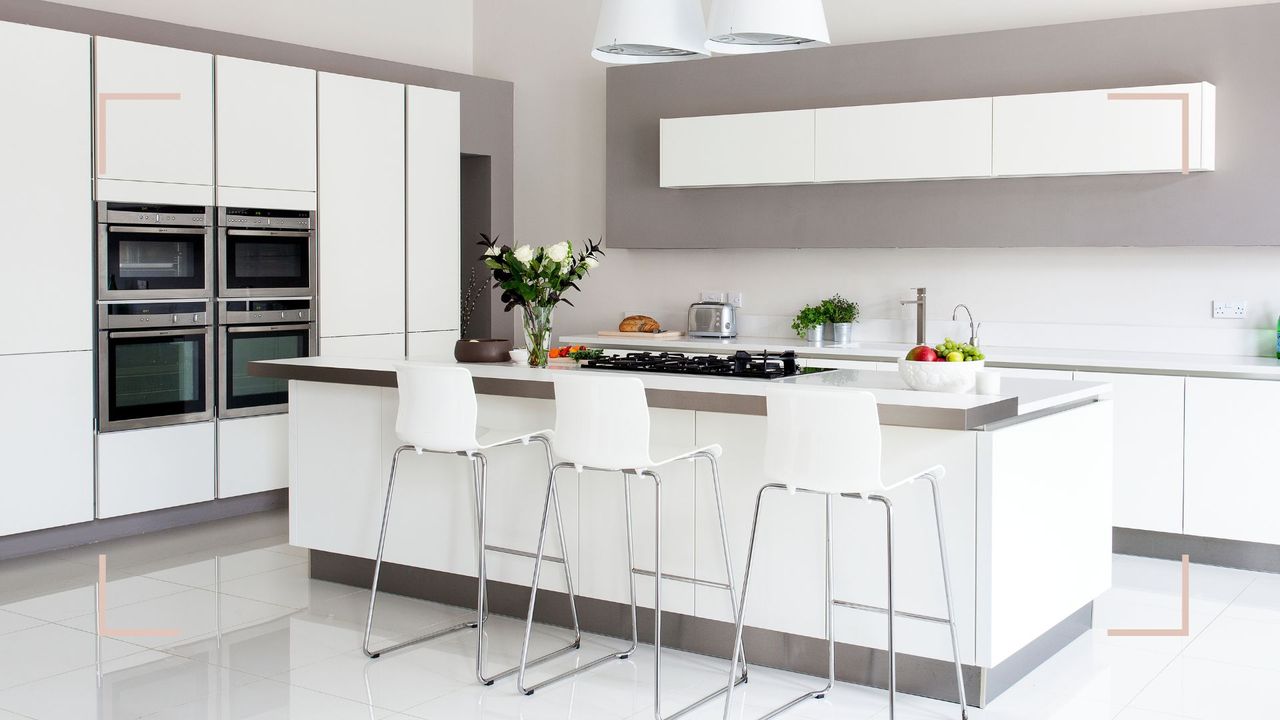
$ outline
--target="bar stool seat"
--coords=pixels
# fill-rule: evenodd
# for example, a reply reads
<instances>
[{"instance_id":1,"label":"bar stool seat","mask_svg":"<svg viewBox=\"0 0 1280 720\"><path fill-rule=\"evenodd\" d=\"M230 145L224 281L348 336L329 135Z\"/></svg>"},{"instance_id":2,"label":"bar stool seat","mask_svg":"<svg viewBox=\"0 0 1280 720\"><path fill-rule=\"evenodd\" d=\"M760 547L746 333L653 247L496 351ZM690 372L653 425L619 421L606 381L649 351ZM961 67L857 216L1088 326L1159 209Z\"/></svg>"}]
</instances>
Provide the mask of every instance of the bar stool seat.
<instances>
[{"instance_id":1,"label":"bar stool seat","mask_svg":"<svg viewBox=\"0 0 1280 720\"><path fill-rule=\"evenodd\" d=\"M848 389L777 385L767 389L767 433L764 470L767 481L757 495L735 631L735 666L742 644L746 603L764 496L770 490L821 495L825 497L826 525L826 609L825 626L828 649L828 679L825 687L809 691L761 716L772 718L811 698L821 698L833 689L836 679L833 610L838 607L881 613L887 616L889 719L896 714L896 675L895 622L898 617L946 625L949 629L962 720L968 716L953 604L942 516L940 482L945 476L945 467L935 465L888 484L882 477L882 440L876 400L870 392ZM930 483L947 614L944 619L895 610L894 575L894 510L887 493L922 479ZM833 523L833 501L839 497L879 503L885 510L887 605L883 608L834 598ZM723 716L728 720L735 679L731 672Z\"/></svg>"},{"instance_id":2,"label":"bar stool seat","mask_svg":"<svg viewBox=\"0 0 1280 720\"><path fill-rule=\"evenodd\" d=\"M371 658L468 628L478 629L476 676L482 684L491 685L497 680L516 673L518 666L493 675L485 675L485 625L488 619L487 574L487 552L495 552L534 559L535 553L490 545L486 541L487 487L487 452L498 448L536 443L542 445L547 466L551 466L550 430L525 431L500 428L484 428L477 425L478 405L470 372L464 368L418 364L396 365L399 402L395 432L403 444L395 450L387 488L362 651ZM378 587L400 455L407 451L454 455L468 458L471 462L476 505L475 521L477 548L477 615L475 620L461 623L379 649L370 646ZM534 665L579 648L581 640L573 582L568 564L563 557L547 558L563 565L573 626L573 642L527 663ZM562 554L565 543L558 496L550 499L556 515Z\"/></svg>"},{"instance_id":3,"label":"bar stool seat","mask_svg":"<svg viewBox=\"0 0 1280 720\"><path fill-rule=\"evenodd\" d=\"M689 450L677 447L650 447L650 417L643 383L638 378L613 376L585 371L558 373L555 378L556 427L552 438L555 454L564 460L552 467L548 480L547 501L535 564L517 687L526 694L593 668L611 660L628 658L638 647L636 575L655 578L654 619L654 718L662 720L662 586L665 579L722 589L728 593L733 613L738 609L718 464L723 449L715 443ZM631 645L621 652L608 654L533 685L526 683L527 658L551 500L556 496L556 472L568 468L622 473L624 488L630 594ZM709 464L719 517L725 572L725 582L664 574L662 570L662 480L657 471L677 462L705 460ZM632 513L631 482L634 477L647 477L654 482L655 566L652 571L635 567ZM669 716L678 717L726 692L720 687ZM734 683L746 682L746 661L741 658L741 674L734 673ZM738 666L742 653L734 652L734 667Z\"/></svg>"}]
</instances>

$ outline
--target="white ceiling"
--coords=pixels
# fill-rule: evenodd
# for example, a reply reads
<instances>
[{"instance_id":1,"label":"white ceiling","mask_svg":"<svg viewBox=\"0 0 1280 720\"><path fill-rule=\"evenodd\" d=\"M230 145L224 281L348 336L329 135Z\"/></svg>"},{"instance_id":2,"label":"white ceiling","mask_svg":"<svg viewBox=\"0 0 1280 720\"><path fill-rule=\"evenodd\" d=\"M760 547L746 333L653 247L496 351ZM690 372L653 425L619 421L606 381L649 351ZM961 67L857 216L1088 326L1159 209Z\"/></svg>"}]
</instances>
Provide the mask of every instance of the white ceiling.
<instances>
[{"instance_id":1,"label":"white ceiling","mask_svg":"<svg viewBox=\"0 0 1280 720\"><path fill-rule=\"evenodd\" d=\"M843 44L946 35L1112 18L1274 2L1279 0L824 0L832 42Z\"/></svg>"}]
</instances>

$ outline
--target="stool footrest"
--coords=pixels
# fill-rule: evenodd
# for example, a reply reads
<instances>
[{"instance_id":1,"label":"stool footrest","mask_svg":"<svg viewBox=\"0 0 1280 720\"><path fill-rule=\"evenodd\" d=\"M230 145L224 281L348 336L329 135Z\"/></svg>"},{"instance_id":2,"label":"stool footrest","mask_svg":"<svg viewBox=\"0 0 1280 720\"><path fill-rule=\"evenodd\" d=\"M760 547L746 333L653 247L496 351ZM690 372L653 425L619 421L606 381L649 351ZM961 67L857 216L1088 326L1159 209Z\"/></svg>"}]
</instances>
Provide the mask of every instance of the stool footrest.
<instances>
[{"instance_id":1,"label":"stool footrest","mask_svg":"<svg viewBox=\"0 0 1280 720\"><path fill-rule=\"evenodd\" d=\"M883 614L889 613L886 608L837 599L832 604L841 607ZM949 620L942 618L898 610L894 614L895 616L946 625L950 624Z\"/></svg>"},{"instance_id":2,"label":"stool footrest","mask_svg":"<svg viewBox=\"0 0 1280 720\"><path fill-rule=\"evenodd\" d=\"M532 559L536 559L536 553L493 545L485 544L485 550L504 554ZM542 560L564 564L565 560L563 558L544 554Z\"/></svg>"},{"instance_id":3,"label":"stool footrest","mask_svg":"<svg viewBox=\"0 0 1280 720\"><path fill-rule=\"evenodd\" d=\"M728 688L721 687L716 690L694 701L683 708L669 715L663 717L663 720L675 720L700 707L710 701L723 695L728 692ZM745 682L747 678L745 668L743 673L735 677L734 684L736 686Z\"/></svg>"},{"instance_id":4,"label":"stool footrest","mask_svg":"<svg viewBox=\"0 0 1280 720\"><path fill-rule=\"evenodd\" d=\"M427 642L461 630L477 628L476 622L464 622L407 640L376 650L365 650L366 655L372 658L423 642Z\"/></svg>"},{"instance_id":5,"label":"stool footrest","mask_svg":"<svg viewBox=\"0 0 1280 720\"><path fill-rule=\"evenodd\" d=\"M662 573L662 579L715 588L728 591L733 589L726 583L711 581L676 574ZM651 578L656 577L656 573L649 570L638 568L632 568L631 572L637 575Z\"/></svg>"}]
</instances>

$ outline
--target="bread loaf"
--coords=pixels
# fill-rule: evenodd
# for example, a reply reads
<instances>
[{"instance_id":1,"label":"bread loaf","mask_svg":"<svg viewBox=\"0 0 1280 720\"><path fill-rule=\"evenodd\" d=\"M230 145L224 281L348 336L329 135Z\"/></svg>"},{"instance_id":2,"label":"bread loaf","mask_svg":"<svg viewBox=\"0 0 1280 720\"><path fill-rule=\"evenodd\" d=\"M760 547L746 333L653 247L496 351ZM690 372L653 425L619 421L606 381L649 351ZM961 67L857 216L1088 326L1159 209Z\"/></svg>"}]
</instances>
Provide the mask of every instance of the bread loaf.
<instances>
[{"instance_id":1,"label":"bread loaf","mask_svg":"<svg viewBox=\"0 0 1280 720\"><path fill-rule=\"evenodd\" d=\"M658 322L651 317L644 315L632 315L623 319L619 325L619 331L626 332L636 332L655 333L660 332L660 326Z\"/></svg>"}]
</instances>

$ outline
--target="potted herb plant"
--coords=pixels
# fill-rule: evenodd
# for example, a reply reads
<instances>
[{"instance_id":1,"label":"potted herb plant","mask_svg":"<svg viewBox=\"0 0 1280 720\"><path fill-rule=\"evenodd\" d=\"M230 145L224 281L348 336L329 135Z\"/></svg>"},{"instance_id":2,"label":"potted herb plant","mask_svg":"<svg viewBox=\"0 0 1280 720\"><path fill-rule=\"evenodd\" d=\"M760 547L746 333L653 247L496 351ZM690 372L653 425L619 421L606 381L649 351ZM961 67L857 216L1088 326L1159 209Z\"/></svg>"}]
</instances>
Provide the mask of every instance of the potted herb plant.
<instances>
[{"instance_id":1,"label":"potted herb plant","mask_svg":"<svg viewBox=\"0 0 1280 720\"><path fill-rule=\"evenodd\" d=\"M804 336L807 342L818 344L822 342L824 326L826 321L824 312L820 306L811 306L806 304L794 318L791 326L798 336Z\"/></svg>"},{"instance_id":2,"label":"potted herb plant","mask_svg":"<svg viewBox=\"0 0 1280 720\"><path fill-rule=\"evenodd\" d=\"M577 283L599 264L599 257L604 255L599 243L588 239L585 250L575 253L572 243L566 241L542 247L498 245L497 239L482 234L483 240L479 244L485 247L483 262L491 271L495 287L503 290L501 297L507 312L518 306L523 310L523 326L530 367L543 367L547 365L554 307L560 303L573 304L563 295L571 289L580 290Z\"/></svg>"},{"instance_id":3,"label":"potted herb plant","mask_svg":"<svg viewBox=\"0 0 1280 720\"><path fill-rule=\"evenodd\" d=\"M825 323L824 338L833 342L838 345L846 345L852 343L853 331L853 323L857 321L860 314L860 309L857 303L847 299L838 293L821 302L819 306L823 314Z\"/></svg>"}]
</instances>

